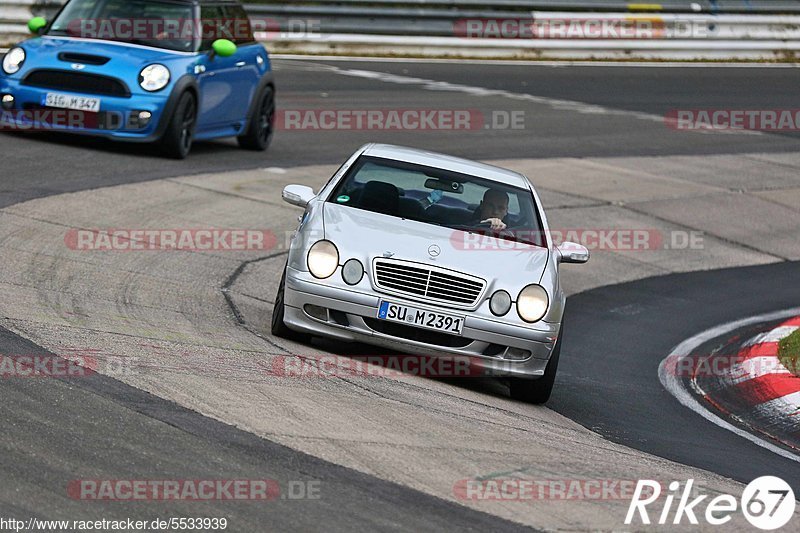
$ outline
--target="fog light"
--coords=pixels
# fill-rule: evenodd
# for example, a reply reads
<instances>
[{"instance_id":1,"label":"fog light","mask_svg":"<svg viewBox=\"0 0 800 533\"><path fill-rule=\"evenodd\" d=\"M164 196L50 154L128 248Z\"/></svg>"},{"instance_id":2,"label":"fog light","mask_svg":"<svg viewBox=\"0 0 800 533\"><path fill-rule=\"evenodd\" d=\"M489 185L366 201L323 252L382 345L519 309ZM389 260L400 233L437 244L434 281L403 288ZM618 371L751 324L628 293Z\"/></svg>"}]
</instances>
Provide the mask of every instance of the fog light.
<instances>
[{"instance_id":1,"label":"fog light","mask_svg":"<svg viewBox=\"0 0 800 533\"><path fill-rule=\"evenodd\" d=\"M152 113L148 111L140 110L131 111L126 125L126 129L141 129L147 127L152 118Z\"/></svg>"},{"instance_id":2,"label":"fog light","mask_svg":"<svg viewBox=\"0 0 800 533\"><path fill-rule=\"evenodd\" d=\"M152 117L152 113L148 111L142 111L138 113L138 118L140 125L145 126L148 124Z\"/></svg>"},{"instance_id":3,"label":"fog light","mask_svg":"<svg viewBox=\"0 0 800 533\"><path fill-rule=\"evenodd\" d=\"M364 273L364 268L361 262L356 259L350 259L343 265L342 274L343 280L349 285L357 285L362 280Z\"/></svg>"},{"instance_id":4,"label":"fog light","mask_svg":"<svg viewBox=\"0 0 800 533\"><path fill-rule=\"evenodd\" d=\"M5 110L10 110L14 108L15 104L15 99L13 95L9 94L4 94L2 97L2 108Z\"/></svg>"},{"instance_id":5,"label":"fog light","mask_svg":"<svg viewBox=\"0 0 800 533\"><path fill-rule=\"evenodd\" d=\"M324 321L328 321L328 309L314 305L308 304L304 306L304 311L310 316L318 320Z\"/></svg>"},{"instance_id":6,"label":"fog light","mask_svg":"<svg viewBox=\"0 0 800 533\"><path fill-rule=\"evenodd\" d=\"M521 361L526 360L531 357L532 353L528 350L521 349L519 348L509 347L503 356L503 359L510 360Z\"/></svg>"}]
</instances>

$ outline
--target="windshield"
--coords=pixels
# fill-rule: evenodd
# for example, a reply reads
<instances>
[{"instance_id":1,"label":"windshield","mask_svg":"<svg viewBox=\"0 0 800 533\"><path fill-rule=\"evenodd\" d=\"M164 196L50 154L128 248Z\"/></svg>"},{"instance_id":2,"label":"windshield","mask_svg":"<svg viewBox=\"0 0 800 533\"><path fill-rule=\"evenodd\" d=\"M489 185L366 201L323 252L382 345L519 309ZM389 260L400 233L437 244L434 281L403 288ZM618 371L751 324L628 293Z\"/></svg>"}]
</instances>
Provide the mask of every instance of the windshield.
<instances>
[{"instance_id":1,"label":"windshield","mask_svg":"<svg viewBox=\"0 0 800 533\"><path fill-rule=\"evenodd\" d=\"M153 0L71 0L49 27L48 35L61 35L84 38L110 40L161 48L169 50L190 52L196 49L193 9L192 4Z\"/></svg>"},{"instance_id":2,"label":"windshield","mask_svg":"<svg viewBox=\"0 0 800 533\"><path fill-rule=\"evenodd\" d=\"M332 203L469 232L497 237L501 239L539 246L546 246L533 196L529 190L505 185L481 178L424 166L369 156L362 156L335 189L328 201Z\"/></svg>"}]
</instances>

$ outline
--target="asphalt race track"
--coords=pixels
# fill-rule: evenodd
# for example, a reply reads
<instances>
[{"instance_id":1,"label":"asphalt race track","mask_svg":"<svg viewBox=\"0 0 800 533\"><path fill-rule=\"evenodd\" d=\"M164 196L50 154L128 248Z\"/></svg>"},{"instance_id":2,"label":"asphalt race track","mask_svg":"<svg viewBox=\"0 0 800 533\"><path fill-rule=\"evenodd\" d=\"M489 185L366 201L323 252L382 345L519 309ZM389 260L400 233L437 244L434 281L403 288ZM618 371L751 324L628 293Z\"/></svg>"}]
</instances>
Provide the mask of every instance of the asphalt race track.
<instances>
[{"instance_id":1,"label":"asphalt race track","mask_svg":"<svg viewBox=\"0 0 800 533\"><path fill-rule=\"evenodd\" d=\"M190 479L249 479L256 472L266 472L284 488L289 481L318 482L319 500L277 499L266 504L226 502L196 504L191 510L210 517L228 517L236 531L260 531L268 521L270 528L281 530L316 530L322 523L330 531L349 531L364 527L374 530L392 530L400 527L427 530L521 530L521 526L478 512L299 453L198 414L98 374L91 378L48 380L3 380L2 385L4 432L2 440L4 487L0 511L5 516L35 516L45 519L69 519L79 514L87 519L122 519L134 515L141 521L187 514L185 508L179 512L174 504L146 502L122 508L114 502L104 502L87 508L64 497L63 489L74 479L82 477L93 479L140 479L167 478ZM4 353L19 354L42 353L40 349L4 330L0 330ZM410 507L419 512L408 513Z\"/></svg>"},{"instance_id":2,"label":"asphalt race track","mask_svg":"<svg viewBox=\"0 0 800 533\"><path fill-rule=\"evenodd\" d=\"M232 142L198 143L189 162L173 162L155 157L148 146L122 145L103 140L45 134L37 135L36 143L14 138L23 134L8 135L3 144L11 143L15 151L14 166L6 166L0 206L52 194L172 176L263 166L289 166L338 162L365 142L404 142L467 157L482 159L655 155L721 154L743 152L779 152L795 150L798 143L789 135L746 136L728 135L704 137L702 144L674 133L665 125L656 132L643 130L648 124L622 116L569 114L545 105L531 109L525 101L509 102L483 96L482 108L528 112L524 134L516 130L467 131L456 140L436 132L351 132L346 136L324 131L313 137L322 141L309 144L303 131L290 131L276 137L267 160L242 154ZM673 108L721 108L792 107L800 74L794 69L713 68L693 67L679 69L647 67L639 69L619 67L551 67L344 62L337 61L324 64L329 68L373 71L548 97L652 115L657 119ZM400 103L421 108L471 109L476 101L456 93L444 98L413 85L377 85L369 79L333 75L317 62L278 61L279 109L341 109L379 107ZM57 176L50 175L58 161Z\"/></svg>"},{"instance_id":3,"label":"asphalt race track","mask_svg":"<svg viewBox=\"0 0 800 533\"><path fill-rule=\"evenodd\" d=\"M800 289L795 282L800 266L796 261L765 266L665 276L591 290L572 297L564 347L566 353L592 354L588 357L566 358L560 369L559 394L547 405L611 440L686 464L721 473L743 482L779 472L796 490L800 490L800 463L789 461L710 423L679 404L658 382L658 367L663 358L691 332L696 333L742 317L740 309L746 309L752 315L795 307L800 298Z\"/></svg>"},{"instance_id":4,"label":"asphalt race track","mask_svg":"<svg viewBox=\"0 0 800 533\"><path fill-rule=\"evenodd\" d=\"M760 166L740 182L725 182L725 167L719 172L727 193L742 193L731 201L743 200L750 182L765 199L781 187L800 198L796 155L800 149L797 132L708 135L677 133L662 122L663 115L677 108L794 109L800 72L794 68L564 66L341 61L281 59L275 61L280 109L356 109L377 108L478 109L484 113L524 111L526 128L455 132L279 131L267 155L239 151L233 141L198 144L186 162L163 160L149 147L52 134L1 133L0 142L6 157L0 172L0 209L66 193L187 176L337 164L361 144L373 141L412 145L479 160L526 160L534 184L539 160L556 160L567 167L576 162L644 158L687 165L696 158L734 167L745 159L758 166L768 159L772 175L762 174ZM67 498L64 488L72 479L250 478L262 475L282 481L302 479L322 481L322 499L312 501L279 500L266 506L248 503L198 503L196 509L202 516L228 516L238 531L283 530L511 530L549 525L544 515L509 521L488 508L477 510L382 476L370 475L260 437L236 424L209 417L109 377L97 375L88 379L0 380L0 410L4 426L0 436L0 515L37 516L42 518L111 517L163 518L185 513L186 507L169 503L87 504ZM739 318L798 306L800 298L798 251L784 228L800 224L797 203L781 201L779 222L734 234L726 233L727 221L711 209L690 208L707 226L681 221L681 209L653 204L653 219L672 227L705 229L715 263L705 263L692 257L659 259L613 263L600 253L593 275L573 279L559 377L549 408L614 443L745 483L763 474L781 475L800 495L800 466L714 425L680 405L658 382L658 364L678 343L700 331ZM595 201L591 195L571 194L548 183L545 198L567 219L581 209L600 209L609 217L628 202ZM0 355L47 351L0 326ZM466 387L493 406L502 387ZM531 416L555 417L544 409L530 408ZM13 311L5 309L0 320L14 321ZM720 209L738 209L725 197ZM712 179L691 186L718 186Z\"/></svg>"}]
</instances>

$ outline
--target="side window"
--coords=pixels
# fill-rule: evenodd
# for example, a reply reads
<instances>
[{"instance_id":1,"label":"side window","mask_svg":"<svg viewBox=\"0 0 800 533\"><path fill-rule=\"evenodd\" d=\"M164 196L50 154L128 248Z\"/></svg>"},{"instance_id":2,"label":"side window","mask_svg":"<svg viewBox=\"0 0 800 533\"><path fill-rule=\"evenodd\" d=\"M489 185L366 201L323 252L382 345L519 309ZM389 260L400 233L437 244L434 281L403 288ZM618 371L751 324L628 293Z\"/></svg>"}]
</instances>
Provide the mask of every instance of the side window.
<instances>
[{"instance_id":1,"label":"side window","mask_svg":"<svg viewBox=\"0 0 800 533\"><path fill-rule=\"evenodd\" d=\"M206 51L210 50L214 41L225 38L231 39L230 33L225 27L225 18L223 10L221 6L201 6L201 22L202 32L201 51Z\"/></svg>"},{"instance_id":2,"label":"side window","mask_svg":"<svg viewBox=\"0 0 800 533\"><path fill-rule=\"evenodd\" d=\"M251 22L243 6L237 5L225 7L227 18L234 37L233 42L238 45L243 45L255 43Z\"/></svg>"}]
</instances>

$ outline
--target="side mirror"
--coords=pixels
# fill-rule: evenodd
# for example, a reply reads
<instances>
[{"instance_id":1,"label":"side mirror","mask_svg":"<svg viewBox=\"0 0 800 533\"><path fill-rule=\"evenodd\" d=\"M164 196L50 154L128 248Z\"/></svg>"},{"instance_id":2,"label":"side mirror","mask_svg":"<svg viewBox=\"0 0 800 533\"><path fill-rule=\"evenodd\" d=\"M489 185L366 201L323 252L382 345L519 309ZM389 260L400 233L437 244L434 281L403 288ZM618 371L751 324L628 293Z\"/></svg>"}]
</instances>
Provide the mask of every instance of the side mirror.
<instances>
[{"instance_id":1,"label":"side mirror","mask_svg":"<svg viewBox=\"0 0 800 533\"><path fill-rule=\"evenodd\" d=\"M559 253L561 263L582 264L588 262L590 255L589 250L584 246L571 242L563 242L557 249Z\"/></svg>"},{"instance_id":2,"label":"side mirror","mask_svg":"<svg viewBox=\"0 0 800 533\"><path fill-rule=\"evenodd\" d=\"M227 39L218 39L213 42L212 47L212 56L217 55L221 57L231 57L236 53L238 48L236 44L231 41Z\"/></svg>"},{"instance_id":3,"label":"side mirror","mask_svg":"<svg viewBox=\"0 0 800 533\"><path fill-rule=\"evenodd\" d=\"M45 18L41 17L33 17L28 23L28 28L31 33L38 35L41 31L41 30L47 26L47 22Z\"/></svg>"},{"instance_id":4,"label":"side mirror","mask_svg":"<svg viewBox=\"0 0 800 533\"><path fill-rule=\"evenodd\" d=\"M300 185L287 185L282 192L282 198L285 202L298 207L305 208L316 196L316 195L311 187Z\"/></svg>"}]
</instances>

